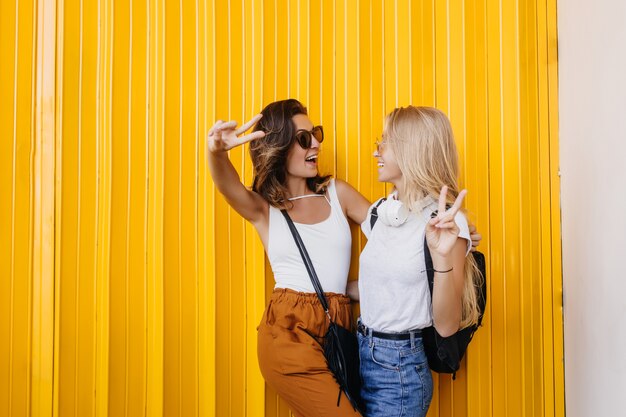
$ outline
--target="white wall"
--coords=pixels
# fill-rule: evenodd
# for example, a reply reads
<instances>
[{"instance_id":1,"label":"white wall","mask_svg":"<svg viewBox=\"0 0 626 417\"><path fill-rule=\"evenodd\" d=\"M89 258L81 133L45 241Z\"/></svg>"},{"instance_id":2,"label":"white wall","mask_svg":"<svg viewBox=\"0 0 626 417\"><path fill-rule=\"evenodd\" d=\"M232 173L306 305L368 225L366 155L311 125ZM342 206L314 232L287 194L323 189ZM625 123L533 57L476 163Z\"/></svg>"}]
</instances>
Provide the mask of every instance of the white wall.
<instances>
[{"instance_id":1,"label":"white wall","mask_svg":"<svg viewBox=\"0 0 626 417\"><path fill-rule=\"evenodd\" d=\"M563 267L564 281L566 413L568 417L603 417L626 416L626 80L626 0L560 0L558 4L560 164L561 175Z\"/></svg>"}]
</instances>

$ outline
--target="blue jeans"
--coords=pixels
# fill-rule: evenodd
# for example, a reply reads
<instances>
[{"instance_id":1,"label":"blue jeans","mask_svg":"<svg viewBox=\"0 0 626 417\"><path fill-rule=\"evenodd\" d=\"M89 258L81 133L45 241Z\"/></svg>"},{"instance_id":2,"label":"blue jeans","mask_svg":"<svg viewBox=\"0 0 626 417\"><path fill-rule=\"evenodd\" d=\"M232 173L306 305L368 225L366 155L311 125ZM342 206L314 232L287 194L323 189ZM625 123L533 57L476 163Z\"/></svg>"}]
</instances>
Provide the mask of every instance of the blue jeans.
<instances>
[{"instance_id":1,"label":"blue jeans","mask_svg":"<svg viewBox=\"0 0 626 417\"><path fill-rule=\"evenodd\" d=\"M429 369L421 337L417 336L408 340L389 340L358 333L360 361L360 371L363 384L360 392L365 403L367 417L422 417L426 415L430 404L433 392L432 376Z\"/></svg>"}]
</instances>

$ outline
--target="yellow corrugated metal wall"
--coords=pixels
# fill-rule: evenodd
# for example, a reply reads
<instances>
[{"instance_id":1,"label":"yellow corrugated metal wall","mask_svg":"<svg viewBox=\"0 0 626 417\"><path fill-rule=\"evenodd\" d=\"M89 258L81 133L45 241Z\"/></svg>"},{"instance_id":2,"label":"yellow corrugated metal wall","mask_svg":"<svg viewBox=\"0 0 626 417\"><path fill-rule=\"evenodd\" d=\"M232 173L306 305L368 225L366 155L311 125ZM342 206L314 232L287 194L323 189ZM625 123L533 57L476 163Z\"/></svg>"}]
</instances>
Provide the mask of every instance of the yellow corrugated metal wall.
<instances>
[{"instance_id":1,"label":"yellow corrugated metal wall","mask_svg":"<svg viewBox=\"0 0 626 417\"><path fill-rule=\"evenodd\" d=\"M488 255L490 299L484 326L477 334L457 381L439 375L430 416L564 416L564 406L557 119L556 0L291 1L83 0L1 0L0 13L0 341L0 416L288 416L289 410L263 382L256 361L256 328L273 281L256 233L215 193L205 162L205 133L216 118L245 120L273 100L295 97L307 104L312 119L323 124L327 134L321 163L323 170L348 181L373 200L387 191L376 179L372 154L374 138L381 133L383 116L394 107L411 103L437 106L450 116L461 152L464 185L470 190L466 205L483 235L482 250ZM252 167L244 149L235 149L230 157L249 185ZM364 243L355 228L354 261ZM349 276L356 278L356 261Z\"/></svg>"}]
</instances>

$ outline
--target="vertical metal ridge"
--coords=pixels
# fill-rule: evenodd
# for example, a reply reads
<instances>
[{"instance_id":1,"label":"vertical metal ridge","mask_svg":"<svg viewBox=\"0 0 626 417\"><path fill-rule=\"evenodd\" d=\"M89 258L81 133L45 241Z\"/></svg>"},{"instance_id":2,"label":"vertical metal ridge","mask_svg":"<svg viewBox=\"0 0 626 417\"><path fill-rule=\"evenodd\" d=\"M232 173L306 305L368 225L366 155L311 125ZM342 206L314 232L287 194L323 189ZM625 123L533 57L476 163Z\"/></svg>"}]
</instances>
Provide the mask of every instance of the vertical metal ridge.
<instances>
[{"instance_id":1,"label":"vertical metal ridge","mask_svg":"<svg viewBox=\"0 0 626 417\"><path fill-rule=\"evenodd\" d=\"M408 33L406 36L408 40L408 47L410 52L413 53L413 28L410 23L408 26ZM410 76L408 80L409 96L409 103L415 105L415 102L413 96L413 76ZM409 0L408 5L408 11L407 15L409 16L409 21L412 21L412 4ZM413 75L413 61L409 59L409 74Z\"/></svg>"},{"instance_id":2,"label":"vertical metal ridge","mask_svg":"<svg viewBox=\"0 0 626 417\"><path fill-rule=\"evenodd\" d=\"M233 69L232 56L231 52L233 47L232 43L231 10L231 2L228 2L226 19L228 34L228 44L227 61L229 86L232 81L232 75ZM225 335L227 338L227 344L233 340L232 329L232 309L227 307L226 311L228 327ZM228 410L232 409L232 372L228 372L228 377L226 393L227 398ZM227 207L227 234L230 243L232 233L232 220L231 209ZM232 276L232 251L229 243L228 248L226 263L229 276ZM224 304L231 306L232 298L232 283L230 279L227 285L228 297ZM229 91L228 98L228 119L232 121L232 98ZM228 363L230 369L232 369L232 349L228 349L228 353L226 356L226 363ZM234 161L232 166L235 166Z\"/></svg>"},{"instance_id":3,"label":"vertical metal ridge","mask_svg":"<svg viewBox=\"0 0 626 417\"><path fill-rule=\"evenodd\" d=\"M182 279L182 188L181 184L182 178L182 157L182 123L183 117L182 113L183 107L183 17L183 0L178 0L179 13L178 42L179 46L178 55L179 62L178 67L178 131L179 135L178 146L178 167L177 224L177 230L178 238L177 242L178 258L178 277ZM183 373L182 342L184 333L183 330L183 314L182 310L183 302L183 295L182 280L179 278L178 283L178 371L178 407L179 415L183 415L183 393L182 389Z\"/></svg>"},{"instance_id":4,"label":"vertical metal ridge","mask_svg":"<svg viewBox=\"0 0 626 417\"><path fill-rule=\"evenodd\" d=\"M200 370L199 390L206 395L200 395L199 415L214 415L216 411L215 368L216 360L215 343L215 297L215 285L214 250L213 243L215 238L214 227L210 227L213 216L209 216L208 212L215 213L211 196L213 188L208 173L208 167L206 163L201 164L200 179L202 187L198 203L202 208L198 226L201 230L202 236L199 246L202 255L199 270L201 278L199 289L200 299L200 318L198 324L203 331L199 331L199 352L201 352L198 362ZM202 153L200 157L207 158L206 137L208 129L215 119L215 89L214 85L215 79L214 71L215 39L214 33L215 29L215 5L212 1L203 3L202 17L203 39L201 55L203 59L202 83L204 95L203 109L201 116L204 123L204 130L200 128L200 137L205 139L201 142Z\"/></svg>"},{"instance_id":5,"label":"vertical metal ridge","mask_svg":"<svg viewBox=\"0 0 626 417\"><path fill-rule=\"evenodd\" d=\"M0 397L0 411L10 415L12 398L12 367L13 359L12 352L13 272L14 256L13 252L14 226L14 178L15 120L16 116L14 108L15 94L5 93L5 89L15 88L15 70L11 68L11 60L15 61L15 46L17 42L13 37L18 35L13 25L16 19L16 13L5 12L0 15L0 59L6 63L7 72L1 74L0 81L3 93L0 97L0 103L4 110L0 115L2 122L2 131L3 139L0 143L2 148L0 186L1 197L0 201L2 226L0 239L3 243L0 262L2 273L0 280L2 287L2 314L0 318L2 326L2 335L5 342L2 346L0 371L2 371L0 386L2 397ZM10 4L12 8L18 2L14 1ZM8 6L10 2L0 3Z\"/></svg>"},{"instance_id":6,"label":"vertical metal ridge","mask_svg":"<svg viewBox=\"0 0 626 417\"><path fill-rule=\"evenodd\" d=\"M150 108L151 66L150 53L152 30L151 13L152 5L148 0L145 4L145 27L146 31L144 56L145 66L142 71L145 79L143 101L144 118L143 122L144 134L142 138L144 142L144 168L142 172L143 184L143 200L142 223L143 227L142 240L142 260L144 265L142 277L143 281L142 295L143 299L144 334L145 348L143 358L142 380L143 384L142 398L143 402L144 415L148 417L150 386L151 382L148 374L152 359L149 333L150 329L150 294L148 288L150 284L149 261L150 231L150 216L149 212L150 202L150 176L151 168L150 163L151 141L150 123L151 119Z\"/></svg>"},{"instance_id":7,"label":"vertical metal ridge","mask_svg":"<svg viewBox=\"0 0 626 417\"><path fill-rule=\"evenodd\" d=\"M148 52L148 103L154 103L154 106L148 106L148 192L147 219L148 223L147 290L147 339L148 345L146 375L147 379L146 398L146 417L160 417L163 413L164 380L163 375L164 346L163 341L164 328L163 293L163 265L161 261L163 257L163 120L164 113L163 104L163 44L163 1L152 2L148 2L148 28L149 32L147 54Z\"/></svg>"},{"instance_id":8,"label":"vertical metal ridge","mask_svg":"<svg viewBox=\"0 0 626 417\"><path fill-rule=\"evenodd\" d=\"M209 405L215 414L217 410L216 386L217 384L216 378L217 348L216 338L217 340L217 301L216 303L217 295L217 276L215 244L215 214L216 210L215 197L215 186L211 185L208 195L208 205L214 215L208 216L207 225L212 225L213 233L209 234L209 238L208 251L210 255L209 260L214 262L210 269L213 273L211 285L209 289L210 298L209 299L213 301L212 308L208 309L207 319L208 323L213 326L212 341L209 334L208 353L214 355L212 361L214 366L209 366L210 371L209 375L213 383L208 386L215 388L211 391ZM210 28L212 28L209 57L208 67L212 70L212 78L207 79L207 85L211 86L212 93L209 108L211 109L208 113L213 115L208 119L210 124L217 119L216 110L216 72L215 68L216 56L216 29L215 18L216 12L215 1L211 1ZM204 171L208 174L207 167Z\"/></svg>"},{"instance_id":9,"label":"vertical metal ridge","mask_svg":"<svg viewBox=\"0 0 626 417\"><path fill-rule=\"evenodd\" d=\"M112 67L114 24L114 13L112 3L107 0L99 0L98 12L100 24L98 28L98 70L97 93L98 97L97 108L97 164L98 180L97 207L98 239L100 243L96 263L97 267L96 282L96 373L96 389L95 408L97 417L108 416L109 391L110 343L110 305L110 261L111 227L112 146L111 142L112 116Z\"/></svg>"},{"instance_id":10,"label":"vertical metal ridge","mask_svg":"<svg viewBox=\"0 0 626 417\"><path fill-rule=\"evenodd\" d=\"M36 23L33 29L36 33L33 51L34 89L35 99L33 105L33 112L35 120L34 186L34 244L33 251L37 253L34 259L32 276L35 283L33 287L33 346L31 355L32 367L32 385L30 411L33 415L44 416L52 416L52 394L54 335L54 236L54 130L48 127L54 125L54 106L53 108L55 63L53 56L53 48L48 44L54 42L54 25L49 21L54 21L54 9L50 7L50 1L43 1L36 6Z\"/></svg>"},{"instance_id":11,"label":"vertical metal ridge","mask_svg":"<svg viewBox=\"0 0 626 417\"><path fill-rule=\"evenodd\" d=\"M278 32L279 34L277 21L278 20L274 19L274 24L273 39L274 43L273 47L274 55L274 68L278 68L278 54L275 52L279 49L277 48L278 42ZM276 100L277 94L277 87L278 83L276 77L276 72L274 75L274 88L272 100ZM278 0L274 0L274 16L278 16Z\"/></svg>"},{"instance_id":12,"label":"vertical metal ridge","mask_svg":"<svg viewBox=\"0 0 626 417\"><path fill-rule=\"evenodd\" d=\"M14 304L15 252L15 212L16 176L15 172L16 146L16 141L15 126L17 117L14 113L13 155L12 162L12 184L11 207L11 255L10 278L10 305L9 309L10 313L9 322L9 361L8 406L9 412L12 412L13 382L13 336Z\"/></svg>"},{"instance_id":13,"label":"vertical metal ridge","mask_svg":"<svg viewBox=\"0 0 626 417\"><path fill-rule=\"evenodd\" d=\"M564 366L563 362L564 349L563 330L563 281L561 238L559 159L558 78L557 14L557 0L546 0L546 25L547 61L548 107L546 112L548 117L550 145L549 154L550 199L548 203L550 208L550 234L552 250L550 254L552 285L551 301L555 299L554 294L558 294L558 299L562 303L552 303L552 345L553 363L554 377L553 381L555 393L554 398L555 416L565 416Z\"/></svg>"},{"instance_id":14,"label":"vertical metal ridge","mask_svg":"<svg viewBox=\"0 0 626 417\"><path fill-rule=\"evenodd\" d=\"M75 287L76 300L74 311L76 321L74 331L74 345L76 350L76 354L74 358L74 384L75 388L74 403L74 414L78 416L79 393L80 391L79 375L81 367L79 362L80 342L79 334L80 330L79 322L80 312L80 291L81 287L80 266L81 224L81 198L82 192L81 188L82 180L82 132L83 82L82 84L83 74L83 1L81 0L78 7L79 20L78 35L79 40L78 51L79 58L78 67L78 78L77 82L78 86L77 97L78 102L77 127L77 162L76 209L77 215L75 220L76 224L76 257L75 261L76 281L76 289Z\"/></svg>"},{"instance_id":15,"label":"vertical metal ridge","mask_svg":"<svg viewBox=\"0 0 626 417\"><path fill-rule=\"evenodd\" d=\"M522 122L522 107L521 84L524 70L521 65L520 30L520 5L519 0L515 0L513 27L515 42L515 66L514 81L516 97L515 102L516 131L517 137L516 145L517 149L517 185L518 189L517 194L517 212L520 213L517 224L518 229L517 234L517 249L518 259L524 259L524 227L522 218L524 211L524 206L523 183L529 179L523 177L523 155ZM525 293L523 279L524 275L532 276L530 269L525 267L524 263L520 262L518 282L519 290L518 301L521 311L519 335L520 341L519 351L522 359L521 374L521 393L520 397L522 414L527 415L528 413L527 397L532 398L532 390L529 394L525 388L528 378L528 373L533 371L526 365L528 358L523 344L524 338L524 324L531 319L525 314L523 314Z\"/></svg>"},{"instance_id":16,"label":"vertical metal ridge","mask_svg":"<svg viewBox=\"0 0 626 417\"><path fill-rule=\"evenodd\" d=\"M542 385L541 389L543 404L539 404L544 415L558 415L556 408L554 407L555 383L554 379L549 377L555 375L552 355L545 355L546 339L551 341L551 337L546 337L546 316L550 317L550 323L552 310L547 307L546 299L552 294L551 290L546 291L546 275L552 278L552 273L545 274L547 263L551 270L551 262L546 262L544 255L546 249L545 234L546 228L544 222L540 219L544 218L545 206L544 200L546 197L545 176L541 174L538 181L539 189L539 216L541 227L538 238L539 244L539 263L538 268L541 278L539 282L539 290L541 298L541 315L539 325L539 339L541 343L539 350L539 360L542 366L539 378ZM538 64L537 73L537 133L539 138L544 137L546 113L540 110L546 108L545 104L548 100L548 92L544 85L548 71L543 71ZM547 37L546 27L542 28L544 21L540 1L536 1L533 18L537 21L535 45L535 63L547 62L546 51L541 41ZM537 148L539 173L544 170L545 155L543 141L539 140ZM545 383L551 379L550 383Z\"/></svg>"},{"instance_id":17,"label":"vertical metal ridge","mask_svg":"<svg viewBox=\"0 0 626 417\"><path fill-rule=\"evenodd\" d=\"M193 132L195 141L194 146L188 148L192 151L193 161L193 187L189 193L192 199L190 206L193 213L192 231L193 249L193 269L195 277L193 283L193 319L195 323L193 338L194 342L194 361L193 376L194 382L193 386L194 390L193 401L194 405L193 410L199 414L200 393L199 388L199 362L200 352L199 348L200 330L199 286L200 282L199 273L200 258L198 233L199 215L198 203L199 201L199 142L200 134L199 130L200 122L200 93L199 55L200 41L199 34L200 30L199 21L199 5L198 0L196 0L194 6L193 20L194 26L194 31L187 36L194 42L193 67L194 78L193 111Z\"/></svg>"},{"instance_id":18,"label":"vertical metal ridge","mask_svg":"<svg viewBox=\"0 0 626 417\"><path fill-rule=\"evenodd\" d=\"M361 86L361 41L361 35L360 16L362 12L360 3L357 2L356 7L355 19L356 29L356 65L359 70L356 73L357 97L357 103L362 103ZM356 115L356 137L361 137L361 109L359 105ZM362 166L361 152L361 146L360 142L357 142L357 150L356 167ZM356 176L356 181L355 188L360 189L361 187L361 169L357 169Z\"/></svg>"},{"instance_id":19,"label":"vertical metal ridge","mask_svg":"<svg viewBox=\"0 0 626 417\"><path fill-rule=\"evenodd\" d=\"M331 93L332 101L333 125L333 131L335 138L333 152L334 150L333 172L336 176L338 163L337 150L337 142L336 138L337 134L337 118L335 113L337 112L337 65L338 59L336 55L337 47L337 31L336 4L336 0L332 0L333 4L332 13L333 13L332 26L332 36L333 52L331 60L332 62L332 95Z\"/></svg>"},{"instance_id":20,"label":"vertical metal ridge","mask_svg":"<svg viewBox=\"0 0 626 417\"><path fill-rule=\"evenodd\" d=\"M504 116L504 110L505 100L503 96L504 91L503 70L503 64L502 60L503 56L504 33L503 16L503 0L498 0L498 11L499 23L498 27L499 31L498 43L499 49L498 78L500 90L500 104L498 108L500 120L500 134L504 136L505 123ZM502 251L505 255L502 264L502 271L504 279L503 286L503 311L505 314L508 309L508 301L506 297L507 289L509 286L506 264L506 241L507 234L506 225L502 226ZM508 394L510 382L509 371L508 367L504 368L504 403L507 404L510 399ZM509 330L506 326L503 329L504 337L503 341L504 347L504 364L508 364ZM500 201L503 213L507 207L505 199L504 180L502 177L502 183L500 191L502 200ZM504 153L504 147L501 143L500 156L500 175L503 177L505 160Z\"/></svg>"},{"instance_id":21,"label":"vertical metal ridge","mask_svg":"<svg viewBox=\"0 0 626 417\"><path fill-rule=\"evenodd\" d=\"M130 291L131 267L132 257L130 241L131 241L131 231L132 173L133 168L131 140L132 138L132 98L133 92L132 88L133 46L133 39L134 35L133 26L133 0L131 0L124 6L128 7L128 37L127 41L128 47L128 83L125 87L127 98L128 113L126 123L128 138L126 153L127 162L126 193L126 221L124 226L126 235L125 250L125 275L124 279L125 295L124 306L125 310L124 319L124 332L125 336L124 345L124 362L125 370L124 377L125 381L124 400L124 416L129 416L129 395L130 387L129 383L130 369L130 353L131 325L130 320L131 310Z\"/></svg>"},{"instance_id":22,"label":"vertical metal ridge","mask_svg":"<svg viewBox=\"0 0 626 417\"><path fill-rule=\"evenodd\" d=\"M450 22L450 0L446 0L446 8L445 6L446 14L445 18L446 26L446 68L447 88L446 92L447 100L447 112L450 116L451 110L451 105L452 101L451 94L451 74L452 70L451 65L451 45Z\"/></svg>"},{"instance_id":23,"label":"vertical metal ridge","mask_svg":"<svg viewBox=\"0 0 626 417\"><path fill-rule=\"evenodd\" d=\"M243 34L242 39L242 60L241 60L243 80L243 88L241 92L241 111L242 117L240 124L244 123L248 120L249 114L247 110L247 105L253 99L247 100L248 97L254 95L252 76L248 74L247 67L254 66L254 59L250 54L251 46L248 40L250 33L248 28L252 26L252 20L248 22L248 15L245 1L242 1L241 17ZM245 312L251 308L251 304L248 292L250 266L253 262L253 260L248 261L249 250L248 252L249 241L246 231L246 225L244 225L243 236L244 261L243 268L243 286L244 290L242 295ZM250 314L245 314L243 324L244 331L242 344L243 348L242 363L243 370L242 377L244 387L248 387L248 356L249 350L247 329L250 321ZM242 170L241 174L242 182L245 184L247 172L245 149L245 145L241 145L242 155ZM245 415L248 409L247 405L252 390L245 390L245 394L242 395L243 399L242 409Z\"/></svg>"},{"instance_id":24,"label":"vertical metal ridge","mask_svg":"<svg viewBox=\"0 0 626 417\"><path fill-rule=\"evenodd\" d=\"M382 68L381 73L383 81L383 85L387 72L385 64L387 57L387 53L386 44L384 40L387 29L386 23L385 2L382 2L381 9L381 14L380 18L381 24L381 33L383 40L381 43L382 47L381 48L382 62L381 66ZM387 101L387 90L383 86L382 91L382 99L383 107L382 116L386 115L385 114L385 110Z\"/></svg>"},{"instance_id":25,"label":"vertical metal ridge","mask_svg":"<svg viewBox=\"0 0 626 417\"><path fill-rule=\"evenodd\" d=\"M63 119L62 115L64 107L63 94L64 88L63 77L64 67L63 63L64 49L64 36L65 24L63 11L65 7L65 0L56 0L56 34L55 38L56 50L56 66L55 129L55 187L54 191L55 197L55 256L54 262L55 266L54 299L54 335L53 396L53 416L57 417L59 413L60 395L59 374L60 366L60 334L61 320L60 316L61 300L61 285L60 281L61 273L61 260L62 256L61 247L62 210L63 206L62 196L63 184L63 172L61 168L63 160Z\"/></svg>"},{"instance_id":26,"label":"vertical metal ridge","mask_svg":"<svg viewBox=\"0 0 626 417\"><path fill-rule=\"evenodd\" d=\"M310 7L310 1L306 1L303 8L299 2L298 4L298 16L304 23L306 27L302 34L305 38L305 42L299 42L304 45L305 52L300 54L305 64L303 71L298 71L303 73L304 81L299 83L303 87L303 91L299 92L301 96L305 97L306 103L310 103L311 99L310 93L311 75L311 64L310 41L311 36L310 17L308 12ZM253 52L251 56L254 56Z\"/></svg>"},{"instance_id":27,"label":"vertical metal ridge","mask_svg":"<svg viewBox=\"0 0 626 417\"><path fill-rule=\"evenodd\" d=\"M198 351L197 360L199 373L198 378L198 391L206 393L205 397L199 394L198 415L205 415L209 413L211 399L208 398L211 391L206 381L207 368L205 357L202 353L208 349L207 332L203 331L206 326L206 310L205 303L207 276L207 250L206 246L207 238L207 217L206 213L207 199L207 179L206 163L200 163L199 165L196 189L198 196L196 203L196 209L198 216L196 227L197 251L197 270L199 276L197 302L199 307L197 317ZM202 158L202 155L206 155L206 133L209 128L206 124L211 119L207 117L207 100L208 94L207 79L208 67L206 63L208 59L207 41L209 28L206 8L211 7L205 2L202 6L196 1L196 36L197 40L196 51L196 73L199 95L203 97L202 102L197 98L197 134L199 141L196 147L197 159Z\"/></svg>"},{"instance_id":28,"label":"vertical metal ridge","mask_svg":"<svg viewBox=\"0 0 626 417\"><path fill-rule=\"evenodd\" d=\"M399 85L398 87L399 79L399 62L398 31L398 0L394 0L393 7L393 18L394 24L393 28L394 46L394 86L395 90L394 92L395 100L394 107L398 107ZM386 109L389 111L390 109Z\"/></svg>"},{"instance_id":29,"label":"vertical metal ridge","mask_svg":"<svg viewBox=\"0 0 626 417\"><path fill-rule=\"evenodd\" d=\"M290 70L291 59L292 61L291 54L291 50L289 47L289 40L286 50L287 57L286 61L288 70L287 71L287 79L286 83L287 87L287 93L289 97L293 96L293 92L291 91L292 79L291 81L292 75ZM291 26L292 23L290 18L291 16L291 7L292 3L287 0L286 3L287 28L286 33L291 34L292 27ZM280 32L276 31L277 38Z\"/></svg>"},{"instance_id":30,"label":"vertical metal ridge","mask_svg":"<svg viewBox=\"0 0 626 417\"><path fill-rule=\"evenodd\" d=\"M345 168L342 177L347 179L349 176L349 162L347 156L347 151L349 139L348 129L349 129L350 122L348 114L349 90L349 81L348 74L349 62L348 37L349 17L347 11L347 1L343 1L343 22L340 22L343 26L342 40L343 44L344 53L341 59L343 67L343 83L344 81L343 90L343 120L345 121L342 141L344 144L346 151L346 156L344 159L343 164ZM339 174L339 172L335 172L335 176ZM339 143L338 139L335 143ZM337 155L337 159L341 156Z\"/></svg>"},{"instance_id":31,"label":"vertical metal ridge","mask_svg":"<svg viewBox=\"0 0 626 417\"><path fill-rule=\"evenodd\" d=\"M461 98L457 100L457 106L461 112L460 123L461 128L453 129L456 131L455 138L457 144L459 164L461 164L459 171L459 188L461 189L462 180L467 179L467 140L468 136L467 115L467 70L466 66L467 58L467 52L466 23L465 4L460 2L458 9L455 13L460 20L460 26L457 37L460 38L460 54L459 59L461 68L460 73L459 80L461 88L460 94ZM455 22L451 18L450 28L454 26ZM467 200L465 200L463 205L467 206ZM450 38L453 34L451 30Z\"/></svg>"},{"instance_id":32,"label":"vertical metal ridge","mask_svg":"<svg viewBox=\"0 0 626 417\"><path fill-rule=\"evenodd\" d=\"M28 286L27 292L28 296L27 326L27 340L26 345L30 354L36 349L34 343L37 338L35 333L37 332L35 315L38 308L35 297L35 284L34 266L37 248L36 239L37 232L35 228L37 214L34 209L40 204L36 201L35 186L37 168L36 163L37 140L36 121L36 103L38 98L36 89L37 81L36 77L37 73L37 27L38 18L37 11L37 5L33 1L30 19L31 24L30 61L29 65L30 91L29 116L30 143L29 164L29 173L28 208L29 212L28 229L28 262L27 266ZM33 381L35 361L27 355L26 378L26 415L32 415L33 393L34 381Z\"/></svg>"},{"instance_id":33,"label":"vertical metal ridge","mask_svg":"<svg viewBox=\"0 0 626 417\"><path fill-rule=\"evenodd\" d=\"M11 204L11 253L10 257L11 261L10 274L10 305L9 309L10 313L9 324L9 362L8 405L9 412L12 413L13 409L13 394L14 354L13 350L14 342L14 318L15 302L14 298L15 262L15 234L16 188L17 180L16 176L17 142L17 122L18 114L17 107L18 85L18 79L19 75L18 70L19 32L19 1L15 0L15 33L13 63L14 84L13 93L13 135L12 181Z\"/></svg>"}]
</instances>

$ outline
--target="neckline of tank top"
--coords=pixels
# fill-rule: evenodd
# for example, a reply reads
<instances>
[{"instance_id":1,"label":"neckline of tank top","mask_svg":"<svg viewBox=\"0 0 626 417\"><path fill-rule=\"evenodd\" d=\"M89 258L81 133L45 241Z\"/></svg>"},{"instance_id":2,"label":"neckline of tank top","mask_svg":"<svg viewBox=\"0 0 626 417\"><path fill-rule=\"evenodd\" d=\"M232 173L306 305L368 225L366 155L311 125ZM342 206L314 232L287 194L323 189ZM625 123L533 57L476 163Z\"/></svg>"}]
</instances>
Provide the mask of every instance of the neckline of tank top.
<instances>
[{"instance_id":1,"label":"neckline of tank top","mask_svg":"<svg viewBox=\"0 0 626 417\"><path fill-rule=\"evenodd\" d=\"M324 194L308 194L306 195L302 195L293 197L286 199L289 201L293 201L311 197L325 197L326 199L326 195Z\"/></svg>"},{"instance_id":2,"label":"neckline of tank top","mask_svg":"<svg viewBox=\"0 0 626 417\"><path fill-rule=\"evenodd\" d=\"M315 223L301 223L293 220L294 224L302 226L317 226L322 224L330 220L333 214L333 207L328 197L324 194L307 194L309 195L295 196L297 197L288 198L288 201L291 201L311 197L324 197L328 203L330 207L330 211L329 216L325 219L319 222Z\"/></svg>"}]
</instances>

